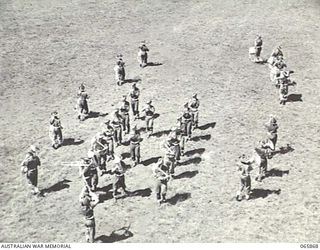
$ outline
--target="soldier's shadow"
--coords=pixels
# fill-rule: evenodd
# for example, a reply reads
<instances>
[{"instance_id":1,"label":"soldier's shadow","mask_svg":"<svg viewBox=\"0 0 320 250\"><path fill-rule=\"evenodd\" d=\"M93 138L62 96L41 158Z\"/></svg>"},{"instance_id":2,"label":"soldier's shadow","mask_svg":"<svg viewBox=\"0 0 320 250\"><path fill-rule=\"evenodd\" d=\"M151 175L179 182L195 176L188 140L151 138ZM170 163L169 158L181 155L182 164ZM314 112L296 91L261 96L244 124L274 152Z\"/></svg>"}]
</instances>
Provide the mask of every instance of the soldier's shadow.
<instances>
[{"instance_id":1,"label":"soldier's shadow","mask_svg":"<svg viewBox=\"0 0 320 250\"><path fill-rule=\"evenodd\" d=\"M197 170L193 171L187 171L175 176L174 179L179 179L188 178L192 178L198 174L200 172Z\"/></svg>"},{"instance_id":2,"label":"soldier's shadow","mask_svg":"<svg viewBox=\"0 0 320 250\"><path fill-rule=\"evenodd\" d=\"M280 147L278 151L277 149L274 153L273 151L273 155L280 154L285 154L291 152L292 152L296 149L292 148L288 143L287 146L283 147Z\"/></svg>"},{"instance_id":3,"label":"soldier's shadow","mask_svg":"<svg viewBox=\"0 0 320 250\"><path fill-rule=\"evenodd\" d=\"M104 117L108 115L108 113L103 113L94 111L90 111L88 115L85 119L96 118L100 117Z\"/></svg>"},{"instance_id":4,"label":"soldier's shadow","mask_svg":"<svg viewBox=\"0 0 320 250\"><path fill-rule=\"evenodd\" d=\"M302 98L302 94L290 94L287 99L287 102L303 102Z\"/></svg>"},{"instance_id":5,"label":"soldier's shadow","mask_svg":"<svg viewBox=\"0 0 320 250\"><path fill-rule=\"evenodd\" d=\"M205 149L206 148L200 148L196 149L190 150L184 153L184 155L188 157L193 155L196 154L200 154L200 155L204 153Z\"/></svg>"},{"instance_id":6,"label":"soldier's shadow","mask_svg":"<svg viewBox=\"0 0 320 250\"><path fill-rule=\"evenodd\" d=\"M176 204L184 201L190 198L191 198L191 193L178 193L176 194L172 197L167 200L167 204L168 203L172 205L176 205Z\"/></svg>"},{"instance_id":7,"label":"soldier's shadow","mask_svg":"<svg viewBox=\"0 0 320 250\"><path fill-rule=\"evenodd\" d=\"M149 62L148 61L147 66L159 66L163 65L163 63L153 62Z\"/></svg>"},{"instance_id":8,"label":"soldier's shadow","mask_svg":"<svg viewBox=\"0 0 320 250\"><path fill-rule=\"evenodd\" d=\"M122 82L125 83L136 83L142 80L139 78L134 78L132 79L126 79Z\"/></svg>"},{"instance_id":9,"label":"soldier's shadow","mask_svg":"<svg viewBox=\"0 0 320 250\"><path fill-rule=\"evenodd\" d=\"M156 132L151 135L153 137L157 137L158 138L164 135L168 135L169 134L171 130L164 130Z\"/></svg>"},{"instance_id":10,"label":"soldier's shadow","mask_svg":"<svg viewBox=\"0 0 320 250\"><path fill-rule=\"evenodd\" d=\"M209 134L205 135L196 136L191 138L190 141L194 141L196 142L200 141L205 140L207 141L211 139L211 135Z\"/></svg>"},{"instance_id":11,"label":"soldier's shadow","mask_svg":"<svg viewBox=\"0 0 320 250\"><path fill-rule=\"evenodd\" d=\"M195 164L195 165L199 164L202 160L201 157L196 157L192 158L182 162L181 161L179 165L178 163L179 166L183 166L191 164Z\"/></svg>"},{"instance_id":12,"label":"soldier's shadow","mask_svg":"<svg viewBox=\"0 0 320 250\"><path fill-rule=\"evenodd\" d=\"M209 123L202 125L197 128L200 130L206 130L210 128L214 128L216 126L216 122L213 122Z\"/></svg>"},{"instance_id":13,"label":"soldier's shadow","mask_svg":"<svg viewBox=\"0 0 320 250\"><path fill-rule=\"evenodd\" d=\"M100 203L104 203L103 202L108 200L113 199L112 188L113 188L112 184L108 184L107 186L101 188L97 188L96 191L96 192L99 196Z\"/></svg>"},{"instance_id":14,"label":"soldier's shadow","mask_svg":"<svg viewBox=\"0 0 320 250\"><path fill-rule=\"evenodd\" d=\"M65 138L63 141L62 145L64 146L73 145L79 145L85 142L83 141L85 140L79 139L77 140L73 138Z\"/></svg>"},{"instance_id":15,"label":"soldier's shadow","mask_svg":"<svg viewBox=\"0 0 320 250\"><path fill-rule=\"evenodd\" d=\"M262 189L258 188L256 189L252 189L250 197L251 200L261 198L265 198L270 195L273 194L279 195L281 193L281 189L276 190Z\"/></svg>"},{"instance_id":16,"label":"soldier's shadow","mask_svg":"<svg viewBox=\"0 0 320 250\"><path fill-rule=\"evenodd\" d=\"M129 230L129 225L128 227L124 227L114 231L108 236L106 235L102 235L96 238L95 241L95 242L102 243L112 243L120 241L127 239L131 237L133 237L133 233Z\"/></svg>"},{"instance_id":17,"label":"soldier's shadow","mask_svg":"<svg viewBox=\"0 0 320 250\"><path fill-rule=\"evenodd\" d=\"M138 197L136 196L144 197L148 197L150 196L152 192L150 188L146 188L144 189L140 189L130 192L129 197Z\"/></svg>"},{"instance_id":18,"label":"soldier's shadow","mask_svg":"<svg viewBox=\"0 0 320 250\"><path fill-rule=\"evenodd\" d=\"M266 177L283 177L283 175L287 175L289 174L289 170L281 170L276 168L272 168L274 169L270 169L268 172L267 170Z\"/></svg>"},{"instance_id":19,"label":"soldier's shadow","mask_svg":"<svg viewBox=\"0 0 320 250\"><path fill-rule=\"evenodd\" d=\"M162 157L159 156L157 157L152 157L148 159L141 162L142 165L147 166L152 164L158 162L158 160Z\"/></svg>"},{"instance_id":20,"label":"soldier's shadow","mask_svg":"<svg viewBox=\"0 0 320 250\"><path fill-rule=\"evenodd\" d=\"M59 191L70 187L70 185L66 183L70 183L72 181L65 179L63 180L58 182L51 186L47 188L43 189L40 191L41 195L43 195L47 193L50 193Z\"/></svg>"}]
</instances>

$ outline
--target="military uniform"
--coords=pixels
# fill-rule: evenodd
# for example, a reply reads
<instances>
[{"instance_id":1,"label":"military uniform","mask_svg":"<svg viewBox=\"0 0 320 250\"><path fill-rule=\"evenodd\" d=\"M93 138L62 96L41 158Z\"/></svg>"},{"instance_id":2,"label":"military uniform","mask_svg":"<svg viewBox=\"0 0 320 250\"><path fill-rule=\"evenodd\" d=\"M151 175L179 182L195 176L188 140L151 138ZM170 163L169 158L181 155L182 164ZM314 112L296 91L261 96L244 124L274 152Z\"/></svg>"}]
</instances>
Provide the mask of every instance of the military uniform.
<instances>
[{"instance_id":1,"label":"military uniform","mask_svg":"<svg viewBox=\"0 0 320 250\"><path fill-rule=\"evenodd\" d=\"M99 133L92 139L91 144L91 150L93 153L93 158L95 162L100 169L102 170L106 170L106 163L108 151L108 144L104 137L104 135L103 133Z\"/></svg>"},{"instance_id":2,"label":"military uniform","mask_svg":"<svg viewBox=\"0 0 320 250\"><path fill-rule=\"evenodd\" d=\"M114 140L117 146L121 145L122 143L122 123L123 123L121 115L119 114L119 110L116 110L114 114L113 118L111 122L111 124L114 130Z\"/></svg>"},{"instance_id":3,"label":"military uniform","mask_svg":"<svg viewBox=\"0 0 320 250\"><path fill-rule=\"evenodd\" d=\"M114 68L115 75L115 79L117 83L118 86L122 85L124 83L125 77L125 69L124 67L125 63L121 60L123 59L119 59L116 64Z\"/></svg>"},{"instance_id":4,"label":"military uniform","mask_svg":"<svg viewBox=\"0 0 320 250\"><path fill-rule=\"evenodd\" d=\"M269 146L272 151L274 151L275 150L278 136L277 133L278 127L279 129L276 119L273 117L272 116L269 122L265 124L265 126L267 130L267 136L269 141L271 142Z\"/></svg>"},{"instance_id":5,"label":"military uniform","mask_svg":"<svg viewBox=\"0 0 320 250\"><path fill-rule=\"evenodd\" d=\"M136 165L140 163L140 142L142 141L140 133L135 129L133 129L133 130L130 134L128 139L130 143L130 152L132 161L134 161L134 165Z\"/></svg>"},{"instance_id":6,"label":"military uniform","mask_svg":"<svg viewBox=\"0 0 320 250\"><path fill-rule=\"evenodd\" d=\"M194 126L194 129L198 127L198 121L199 111L198 111L200 104L199 99L198 99L196 94L195 94L192 99L188 104L189 109L192 116L192 126Z\"/></svg>"},{"instance_id":7,"label":"military uniform","mask_svg":"<svg viewBox=\"0 0 320 250\"><path fill-rule=\"evenodd\" d=\"M169 135L167 139L165 141L163 145L163 147L165 151L165 155L163 159L164 162L169 168L170 175L174 175L177 162L180 158L180 146L179 141L177 138L177 133L176 131L172 131Z\"/></svg>"},{"instance_id":8,"label":"military uniform","mask_svg":"<svg viewBox=\"0 0 320 250\"><path fill-rule=\"evenodd\" d=\"M90 191L95 191L97 187L98 183L98 178L97 167L92 160L93 159L87 158L85 158L84 161L83 165L81 167L82 171L82 175L86 188L87 186Z\"/></svg>"},{"instance_id":9,"label":"military uniform","mask_svg":"<svg viewBox=\"0 0 320 250\"><path fill-rule=\"evenodd\" d=\"M93 243L95 239L96 223L95 224L94 210L93 210L96 205L97 205L99 201L98 197L93 195L94 194L87 190L86 189L84 193L83 191L80 197L80 202L81 212L84 216L86 230L85 234L86 242L89 243Z\"/></svg>"},{"instance_id":10,"label":"military uniform","mask_svg":"<svg viewBox=\"0 0 320 250\"><path fill-rule=\"evenodd\" d=\"M146 113L145 114L146 129L149 134L149 136L152 135L153 131L154 117L155 113L155 109L153 105L152 106L151 102L150 100L147 104L147 106L141 111Z\"/></svg>"},{"instance_id":11,"label":"military uniform","mask_svg":"<svg viewBox=\"0 0 320 250\"><path fill-rule=\"evenodd\" d=\"M114 154L114 130L112 126L111 127L110 122L108 119L103 125L103 133L104 137L103 138L106 142L108 148L107 155L111 158L113 158Z\"/></svg>"},{"instance_id":12,"label":"military uniform","mask_svg":"<svg viewBox=\"0 0 320 250\"><path fill-rule=\"evenodd\" d=\"M58 114L57 112L53 112L49 122L50 123L49 132L49 136L52 141L52 147L56 149L62 145L63 140L62 133L62 129L61 122L58 116Z\"/></svg>"},{"instance_id":13,"label":"military uniform","mask_svg":"<svg viewBox=\"0 0 320 250\"><path fill-rule=\"evenodd\" d=\"M119 189L122 189L124 193L127 193L125 182L125 172L123 164L124 164L120 158L118 158L114 160L114 166L111 172L114 176L113 183L113 196L115 199L117 198Z\"/></svg>"},{"instance_id":14,"label":"military uniform","mask_svg":"<svg viewBox=\"0 0 320 250\"><path fill-rule=\"evenodd\" d=\"M130 105L128 101L127 102L125 95L124 98L120 106L120 114L122 118L122 129L125 134L128 134L130 131L130 122L129 113Z\"/></svg>"},{"instance_id":15,"label":"military uniform","mask_svg":"<svg viewBox=\"0 0 320 250\"><path fill-rule=\"evenodd\" d=\"M78 119L83 120L88 116L89 112L87 99L89 99L89 97L85 89L84 85L81 85L79 89L78 96L77 94L78 98L77 102L79 114L78 117Z\"/></svg>"},{"instance_id":16,"label":"military uniform","mask_svg":"<svg viewBox=\"0 0 320 250\"><path fill-rule=\"evenodd\" d=\"M140 67L142 67L142 68L147 66L148 57L148 53L147 53L149 50L145 44L143 42L140 47L139 45L138 59Z\"/></svg>"},{"instance_id":17,"label":"military uniform","mask_svg":"<svg viewBox=\"0 0 320 250\"><path fill-rule=\"evenodd\" d=\"M156 192L156 199L161 205L161 202L165 202L166 200L167 187L169 179L170 179L169 167L168 166L164 161L165 160L160 159L156 164L156 165L153 170L153 173L156 179L155 194Z\"/></svg>"},{"instance_id":18,"label":"military uniform","mask_svg":"<svg viewBox=\"0 0 320 250\"><path fill-rule=\"evenodd\" d=\"M21 164L21 169L23 174L25 174L27 179L28 184L32 187L31 193L36 194L40 192L37 186L38 184L38 168L41 164L39 157L36 154L36 150L38 150L39 149L34 146L30 146L30 151L26 154L25 158Z\"/></svg>"},{"instance_id":19,"label":"military uniform","mask_svg":"<svg viewBox=\"0 0 320 250\"><path fill-rule=\"evenodd\" d=\"M238 167L237 168L240 174L240 188L237 194L236 198L239 202L242 198L242 194L244 191L245 197L248 200L250 198L251 186L251 178L250 173L253 169L251 164L248 160L244 159L244 156L241 156L241 159Z\"/></svg>"},{"instance_id":20,"label":"military uniform","mask_svg":"<svg viewBox=\"0 0 320 250\"><path fill-rule=\"evenodd\" d=\"M256 162L259 168L259 173L257 177L256 176L256 180L260 182L266 177L267 169L267 150L265 147L264 142L262 142L262 144L258 147L255 148L256 155L255 158L252 158L252 162Z\"/></svg>"},{"instance_id":21,"label":"military uniform","mask_svg":"<svg viewBox=\"0 0 320 250\"><path fill-rule=\"evenodd\" d=\"M139 118L139 102L140 90L135 86L137 85L133 84L133 87L131 91L130 90L131 105L131 109L133 113L133 116L136 118L134 119Z\"/></svg>"}]
</instances>

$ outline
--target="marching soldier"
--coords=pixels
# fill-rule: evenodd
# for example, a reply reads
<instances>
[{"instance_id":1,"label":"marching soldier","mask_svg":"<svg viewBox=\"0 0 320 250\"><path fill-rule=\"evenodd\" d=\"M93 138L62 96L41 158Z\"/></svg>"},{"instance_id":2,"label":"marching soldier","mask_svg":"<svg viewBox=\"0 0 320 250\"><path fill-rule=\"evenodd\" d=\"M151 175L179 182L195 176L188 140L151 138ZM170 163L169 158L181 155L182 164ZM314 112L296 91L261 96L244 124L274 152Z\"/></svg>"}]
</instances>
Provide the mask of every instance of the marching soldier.
<instances>
[{"instance_id":1,"label":"marching soldier","mask_svg":"<svg viewBox=\"0 0 320 250\"><path fill-rule=\"evenodd\" d=\"M260 62L261 60L260 56L262 48L263 41L262 40L261 36L259 35L257 35L255 40L254 44L256 51L256 58L255 62Z\"/></svg>"},{"instance_id":2,"label":"marching soldier","mask_svg":"<svg viewBox=\"0 0 320 250\"><path fill-rule=\"evenodd\" d=\"M79 88L77 104L79 115L78 113L78 118L81 122L82 121L88 116L89 112L87 99L89 99L89 97L86 91L85 92L85 87L82 83Z\"/></svg>"},{"instance_id":3,"label":"marching soldier","mask_svg":"<svg viewBox=\"0 0 320 250\"><path fill-rule=\"evenodd\" d=\"M114 157L114 130L112 126L110 124L110 120L106 120L102 125L103 133L104 137L103 138L106 142L108 148L107 155L109 159L113 159Z\"/></svg>"},{"instance_id":4,"label":"marching soldier","mask_svg":"<svg viewBox=\"0 0 320 250\"><path fill-rule=\"evenodd\" d=\"M276 148L276 145L278 136L277 132L279 127L277 123L277 121L274 116L271 115L269 120L268 123L264 124L265 128L267 129L268 147L270 148L271 152L268 152L268 157L271 158L272 156L272 152L274 152Z\"/></svg>"},{"instance_id":5,"label":"marching soldier","mask_svg":"<svg viewBox=\"0 0 320 250\"><path fill-rule=\"evenodd\" d=\"M238 190L236 196L237 201L241 201L242 199L242 193L244 190L245 198L246 200L250 199L251 185L251 178L250 173L253 169L252 167L252 163L251 163L246 155L243 155L239 157L240 162L238 163L237 170L239 171L240 175L240 182L241 184L239 192Z\"/></svg>"},{"instance_id":6,"label":"marching soldier","mask_svg":"<svg viewBox=\"0 0 320 250\"><path fill-rule=\"evenodd\" d=\"M160 158L153 169L153 174L156 179L156 185L155 190L157 203L158 202L160 206L162 204L160 203L166 202L166 197L168 181L170 180L170 176L169 167L162 158Z\"/></svg>"},{"instance_id":7,"label":"marching soldier","mask_svg":"<svg viewBox=\"0 0 320 250\"><path fill-rule=\"evenodd\" d=\"M94 208L99 202L99 197L95 194L85 187L81 192L79 202L80 200L81 211L84 216L85 220L85 224L86 228L85 237L87 243L93 243L95 239L95 228L96 224L95 223L94 212Z\"/></svg>"},{"instance_id":8,"label":"marching soldier","mask_svg":"<svg viewBox=\"0 0 320 250\"><path fill-rule=\"evenodd\" d=\"M199 110L200 102L198 98L197 99L197 94L194 94L192 99L189 101L188 106L190 110L192 117L192 123L193 129L199 128L198 127L198 119L199 113L198 108Z\"/></svg>"},{"instance_id":9,"label":"marching soldier","mask_svg":"<svg viewBox=\"0 0 320 250\"><path fill-rule=\"evenodd\" d=\"M129 113L130 105L128 101L127 102L126 97L124 94L122 101L120 105L120 114L122 118L122 129L125 134L128 134L130 131L130 124Z\"/></svg>"},{"instance_id":10,"label":"marching soldier","mask_svg":"<svg viewBox=\"0 0 320 250\"><path fill-rule=\"evenodd\" d=\"M140 163L140 143L142 140L140 133L135 126L132 130L130 134L129 135L128 141L130 142L130 150L131 158L134 163L133 166L135 166Z\"/></svg>"},{"instance_id":11,"label":"marching soldier","mask_svg":"<svg viewBox=\"0 0 320 250\"><path fill-rule=\"evenodd\" d=\"M131 109L133 113L134 119L139 119L139 101L140 91L138 87L137 88L136 83L133 83L132 88L129 95L130 95L131 103Z\"/></svg>"},{"instance_id":12,"label":"marching soldier","mask_svg":"<svg viewBox=\"0 0 320 250\"><path fill-rule=\"evenodd\" d=\"M148 54L147 52L149 51L148 47L145 45L145 41L142 41L140 47L139 45L138 59L140 67L143 68L147 66Z\"/></svg>"},{"instance_id":13,"label":"marching soldier","mask_svg":"<svg viewBox=\"0 0 320 250\"><path fill-rule=\"evenodd\" d=\"M84 181L85 186L92 192L93 192L96 190L98 183L98 178L97 167L93 161L92 158L86 157L88 158L83 158L83 162L80 168L82 171L82 177Z\"/></svg>"},{"instance_id":14,"label":"marching soldier","mask_svg":"<svg viewBox=\"0 0 320 250\"><path fill-rule=\"evenodd\" d=\"M151 136L153 132L154 117L155 113L155 109L153 105L151 100L147 102L147 106L141 111L145 113L145 115L146 129L149 137L150 136Z\"/></svg>"},{"instance_id":15,"label":"marching soldier","mask_svg":"<svg viewBox=\"0 0 320 250\"><path fill-rule=\"evenodd\" d=\"M37 186L38 184L38 167L42 165L41 164L39 157L37 155L38 150L39 152L39 148L33 145L31 145L29 150L21 164L21 172L26 175L27 181L29 186L31 186L31 193L34 194L39 194L40 192Z\"/></svg>"},{"instance_id":16,"label":"marching soldier","mask_svg":"<svg viewBox=\"0 0 320 250\"><path fill-rule=\"evenodd\" d=\"M115 156L114 162L114 166L110 173L114 175L113 186L113 196L115 200L118 198L122 197L127 194L128 194L125 183L125 173L124 164L121 158L122 157ZM119 195L118 193L119 189L122 189L122 193Z\"/></svg>"},{"instance_id":17,"label":"marching soldier","mask_svg":"<svg viewBox=\"0 0 320 250\"><path fill-rule=\"evenodd\" d=\"M124 83L125 77L125 68L124 66L125 64L122 59L122 55L121 54L117 56L117 60L118 59L114 68L115 76L116 82L117 80L117 85L120 86Z\"/></svg>"},{"instance_id":18,"label":"marching soldier","mask_svg":"<svg viewBox=\"0 0 320 250\"><path fill-rule=\"evenodd\" d=\"M122 144L122 127L123 121L121 116L119 112L119 108L117 108L114 113L113 116L111 123L114 130L114 140L116 144L116 146L118 146Z\"/></svg>"},{"instance_id":19,"label":"marching soldier","mask_svg":"<svg viewBox=\"0 0 320 250\"><path fill-rule=\"evenodd\" d=\"M52 140L52 146L55 150L56 149L62 145L63 140L62 133L62 129L61 122L59 118L58 113L57 111L51 113L49 132L50 139Z\"/></svg>"},{"instance_id":20,"label":"marching soldier","mask_svg":"<svg viewBox=\"0 0 320 250\"><path fill-rule=\"evenodd\" d=\"M279 46L274 49L273 50L271 54L271 56L276 58L280 56L283 57L283 54L281 46Z\"/></svg>"},{"instance_id":21,"label":"marching soldier","mask_svg":"<svg viewBox=\"0 0 320 250\"><path fill-rule=\"evenodd\" d=\"M170 175L173 176L175 172L175 168L177 163L177 160L180 159L179 152L179 142L177 138L177 135L176 128L172 128L171 132L168 137L163 144L163 147L165 151L164 161L165 163L169 168Z\"/></svg>"},{"instance_id":22,"label":"marching soldier","mask_svg":"<svg viewBox=\"0 0 320 250\"><path fill-rule=\"evenodd\" d=\"M189 139L191 138L192 134L192 115L190 111L190 108L186 105L185 104L185 109L181 116L181 117L178 118L179 123L180 121L180 126L184 136L185 136Z\"/></svg>"},{"instance_id":23,"label":"marching soldier","mask_svg":"<svg viewBox=\"0 0 320 250\"><path fill-rule=\"evenodd\" d=\"M92 157L94 161L99 167L102 172L106 171L106 165L108 150L108 144L104 137L105 136L104 133L97 133L95 137L92 139L91 143L91 147Z\"/></svg>"}]
</instances>

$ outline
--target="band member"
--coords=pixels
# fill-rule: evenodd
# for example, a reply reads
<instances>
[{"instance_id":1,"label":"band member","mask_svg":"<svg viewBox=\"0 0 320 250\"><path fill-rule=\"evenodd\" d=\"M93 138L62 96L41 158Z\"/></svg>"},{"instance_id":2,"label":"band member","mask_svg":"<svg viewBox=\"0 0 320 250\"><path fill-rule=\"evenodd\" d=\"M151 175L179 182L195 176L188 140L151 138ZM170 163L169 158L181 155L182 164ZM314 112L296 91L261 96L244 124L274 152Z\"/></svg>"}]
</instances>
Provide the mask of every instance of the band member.
<instances>
[{"instance_id":1,"label":"band member","mask_svg":"<svg viewBox=\"0 0 320 250\"><path fill-rule=\"evenodd\" d=\"M140 67L143 68L147 66L148 62L148 53L147 53L149 50L145 43L145 41L142 41L140 47L139 45L138 59Z\"/></svg>"},{"instance_id":2,"label":"band member","mask_svg":"<svg viewBox=\"0 0 320 250\"><path fill-rule=\"evenodd\" d=\"M146 131L147 129L148 136L151 136L153 132L154 117L155 113L155 109L153 105L152 104L152 100L148 101L146 107L141 111L145 113Z\"/></svg>"},{"instance_id":3,"label":"band member","mask_svg":"<svg viewBox=\"0 0 320 250\"><path fill-rule=\"evenodd\" d=\"M164 202L166 202L166 197L168 181L170 180L169 166L166 164L162 158L160 158L156 164L153 170L153 174L156 179L156 188L155 186L156 199L159 204L159 205Z\"/></svg>"},{"instance_id":4,"label":"band member","mask_svg":"<svg viewBox=\"0 0 320 250\"><path fill-rule=\"evenodd\" d=\"M82 83L79 88L77 104L78 115L78 119L81 121L86 120L84 119L88 116L89 112L87 99L89 99L89 97L86 91L85 92L85 87Z\"/></svg>"},{"instance_id":5,"label":"band member","mask_svg":"<svg viewBox=\"0 0 320 250\"><path fill-rule=\"evenodd\" d=\"M58 113L57 111L51 113L49 132L49 136L52 142L52 146L55 150L56 149L62 145L63 141L62 133L62 129L61 122L59 118Z\"/></svg>"},{"instance_id":6,"label":"band member","mask_svg":"<svg viewBox=\"0 0 320 250\"><path fill-rule=\"evenodd\" d=\"M241 201L243 196L243 191L244 193L246 201L250 199L251 185L251 178L250 173L253 169L252 167L252 163L248 158L246 155L242 155L239 157L239 161L240 160L238 164L237 169L240 175L240 188L238 192L237 190L236 199L239 201Z\"/></svg>"}]
</instances>

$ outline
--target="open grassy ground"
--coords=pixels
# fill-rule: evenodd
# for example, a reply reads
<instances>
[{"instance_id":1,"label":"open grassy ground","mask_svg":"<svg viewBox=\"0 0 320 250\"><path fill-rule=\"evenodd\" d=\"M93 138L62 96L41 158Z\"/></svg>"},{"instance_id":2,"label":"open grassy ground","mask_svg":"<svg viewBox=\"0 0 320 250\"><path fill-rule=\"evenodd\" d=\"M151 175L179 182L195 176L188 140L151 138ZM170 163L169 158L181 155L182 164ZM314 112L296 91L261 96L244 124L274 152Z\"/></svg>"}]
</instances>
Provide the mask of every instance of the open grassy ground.
<instances>
[{"instance_id":1,"label":"open grassy ground","mask_svg":"<svg viewBox=\"0 0 320 250\"><path fill-rule=\"evenodd\" d=\"M1 184L0 242L84 242L84 225L78 207L78 195L82 186L77 169L60 164L66 161L75 161L86 154L91 139L99 129L99 124L106 118L98 115L81 123L76 119L73 107L76 101L75 97L79 84L84 82L91 97L88 107L94 112L111 113L123 95L129 92L130 84L119 87L114 84L113 66L117 52L124 54L128 79L141 78L140 86L142 103L152 98L159 115L155 122L157 135L143 141L141 151L144 163L129 171L126 178L128 187L135 195L113 203L109 194L95 209L98 242L320 242L320 204L319 200L320 172L319 108L320 50L318 43L320 36L320 2L315 0L238 1L234 0L152 0L148 1L48 0L2 0L0 4L0 52L1 56L0 127ZM196 92L201 100L200 121L201 129L194 132L195 139L187 144L187 153L177 171L178 178L170 183L168 193L169 203L159 208L156 204L152 193L154 181L150 171L154 157L162 155L158 143L165 138L164 131L172 126L183 105ZM235 169L235 163L239 154L251 151L255 142L263 138L265 133L262 124L268 120L269 113L276 115L280 124L278 146L290 144L295 150L284 154L278 154L268 162L274 174L260 183L253 181L256 196L250 201L237 202L233 199L239 185L239 177ZM293 78L298 85L290 89L292 94L302 94L302 101L292 101L281 107L278 102L278 91L270 84L268 66L250 63L247 52L258 32L264 37L262 56L267 57L274 46L282 45L288 66L295 71ZM39 171L39 188L45 190L46 196L42 198L33 197L26 192L26 184L19 167L28 147L32 142L40 146L42 165ZM56 151L51 148L48 133L48 118L53 109L60 113L66 145ZM145 39L150 50L150 61L164 65L139 69L136 57L138 44ZM110 177L102 177L99 184L103 191L110 190ZM131 234L124 236L122 228L129 225ZM129 152L128 147L119 147L117 153Z\"/></svg>"}]
</instances>

